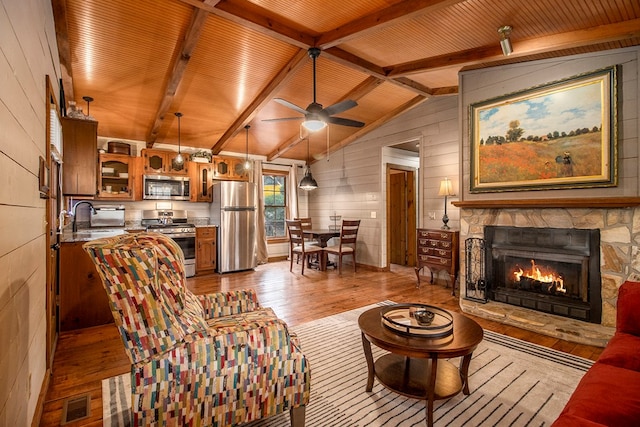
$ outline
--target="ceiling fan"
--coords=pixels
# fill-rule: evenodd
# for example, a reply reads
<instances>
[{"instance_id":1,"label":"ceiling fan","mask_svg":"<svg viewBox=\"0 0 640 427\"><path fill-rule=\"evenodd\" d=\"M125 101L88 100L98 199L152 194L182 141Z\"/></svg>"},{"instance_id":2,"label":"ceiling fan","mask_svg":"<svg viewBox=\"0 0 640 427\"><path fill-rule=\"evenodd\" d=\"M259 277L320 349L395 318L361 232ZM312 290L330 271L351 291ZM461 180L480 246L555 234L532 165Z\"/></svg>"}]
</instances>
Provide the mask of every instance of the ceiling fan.
<instances>
[{"instance_id":1,"label":"ceiling fan","mask_svg":"<svg viewBox=\"0 0 640 427\"><path fill-rule=\"evenodd\" d=\"M333 117L333 115L346 111L357 106L357 102L352 100L345 100L332 105L325 108L320 104L316 102L316 60L320 54L321 50L315 47L311 47L308 51L309 56L313 59L313 102L304 109L282 98L273 99L280 104L304 115L304 122L301 124L310 131L316 131L322 129L328 124L334 124L353 127L363 127L364 123L359 121L338 117ZM286 118L267 119L263 121L275 121L298 120L303 119L300 117L288 117Z\"/></svg>"}]
</instances>

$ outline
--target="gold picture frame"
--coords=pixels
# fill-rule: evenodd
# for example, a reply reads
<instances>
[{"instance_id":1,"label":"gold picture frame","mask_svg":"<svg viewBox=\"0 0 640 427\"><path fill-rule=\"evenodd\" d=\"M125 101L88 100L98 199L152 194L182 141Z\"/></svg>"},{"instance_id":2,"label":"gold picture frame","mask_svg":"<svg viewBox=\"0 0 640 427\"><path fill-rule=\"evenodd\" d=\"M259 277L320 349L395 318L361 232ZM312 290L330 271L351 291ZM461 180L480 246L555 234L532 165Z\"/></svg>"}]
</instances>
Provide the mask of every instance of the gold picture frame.
<instances>
[{"instance_id":1,"label":"gold picture frame","mask_svg":"<svg viewBox=\"0 0 640 427\"><path fill-rule=\"evenodd\" d=\"M487 100L470 105L470 193L601 187L617 186L617 66L613 66Z\"/></svg>"}]
</instances>

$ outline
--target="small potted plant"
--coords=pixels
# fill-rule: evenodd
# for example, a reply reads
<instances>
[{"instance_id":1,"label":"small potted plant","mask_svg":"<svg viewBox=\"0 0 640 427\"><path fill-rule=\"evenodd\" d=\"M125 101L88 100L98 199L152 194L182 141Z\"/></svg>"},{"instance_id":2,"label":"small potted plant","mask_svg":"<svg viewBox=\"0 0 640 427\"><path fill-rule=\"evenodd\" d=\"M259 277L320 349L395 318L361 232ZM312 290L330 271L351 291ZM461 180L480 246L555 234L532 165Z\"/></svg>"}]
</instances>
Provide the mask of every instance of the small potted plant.
<instances>
[{"instance_id":1,"label":"small potted plant","mask_svg":"<svg viewBox=\"0 0 640 427\"><path fill-rule=\"evenodd\" d=\"M191 154L191 160L195 162L204 163L210 163L212 158L212 155L210 151L205 150L201 150Z\"/></svg>"}]
</instances>

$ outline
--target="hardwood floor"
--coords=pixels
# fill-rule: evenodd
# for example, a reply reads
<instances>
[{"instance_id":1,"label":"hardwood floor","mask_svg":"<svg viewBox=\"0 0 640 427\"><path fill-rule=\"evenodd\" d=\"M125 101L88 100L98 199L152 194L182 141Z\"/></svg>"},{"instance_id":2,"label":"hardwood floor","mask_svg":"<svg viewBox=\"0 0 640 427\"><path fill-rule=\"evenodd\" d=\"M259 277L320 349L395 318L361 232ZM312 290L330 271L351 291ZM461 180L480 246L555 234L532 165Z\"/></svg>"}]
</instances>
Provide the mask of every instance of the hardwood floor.
<instances>
[{"instance_id":1,"label":"hardwood floor","mask_svg":"<svg viewBox=\"0 0 640 427\"><path fill-rule=\"evenodd\" d=\"M197 294L246 288L253 288L257 291L261 305L272 308L294 330L297 325L330 315L382 301L430 303L453 311L459 311L458 298L451 296L451 292L441 284L431 285L424 280L421 288L416 288L416 279L413 268L393 266L390 272L373 272L360 267L356 274L347 266L340 277L334 269L324 272L305 268L305 276L300 276L300 267L294 265L293 273L289 272L288 260L260 266L254 271L227 274L223 275L214 274L188 279L188 287ZM64 398L91 394L91 416L68 426L102 426L102 403L101 380L130 371L130 363L124 351L118 331L113 324L85 329L62 333L59 339L54 362L52 379L46 398L41 426L60 426ZM483 328L576 355L594 360L600 355L602 348L572 343L480 318L474 318Z\"/></svg>"}]
</instances>

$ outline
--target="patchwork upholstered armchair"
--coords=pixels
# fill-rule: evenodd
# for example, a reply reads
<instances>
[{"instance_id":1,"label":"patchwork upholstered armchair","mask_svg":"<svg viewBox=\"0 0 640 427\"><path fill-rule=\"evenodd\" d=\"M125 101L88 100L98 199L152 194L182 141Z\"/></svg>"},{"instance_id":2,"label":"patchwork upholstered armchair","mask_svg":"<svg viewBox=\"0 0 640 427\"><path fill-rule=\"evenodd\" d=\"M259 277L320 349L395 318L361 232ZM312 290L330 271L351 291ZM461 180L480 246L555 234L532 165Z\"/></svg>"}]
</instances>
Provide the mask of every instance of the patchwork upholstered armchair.
<instances>
[{"instance_id":1,"label":"patchwork upholstered armchair","mask_svg":"<svg viewBox=\"0 0 640 427\"><path fill-rule=\"evenodd\" d=\"M132 412L134 425L226 426L240 424L267 417L289 410L292 426L304 425L304 410L310 396L310 368L294 337L289 334L285 323L277 317L271 309L260 307L254 290L246 290L197 296L187 289L181 248L171 239L156 233L138 233L96 240L86 243L84 248L96 265L109 298L112 312L131 362Z\"/></svg>"}]
</instances>

